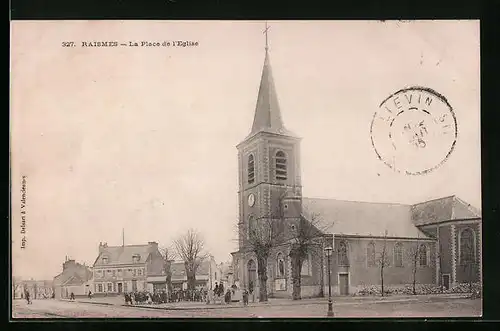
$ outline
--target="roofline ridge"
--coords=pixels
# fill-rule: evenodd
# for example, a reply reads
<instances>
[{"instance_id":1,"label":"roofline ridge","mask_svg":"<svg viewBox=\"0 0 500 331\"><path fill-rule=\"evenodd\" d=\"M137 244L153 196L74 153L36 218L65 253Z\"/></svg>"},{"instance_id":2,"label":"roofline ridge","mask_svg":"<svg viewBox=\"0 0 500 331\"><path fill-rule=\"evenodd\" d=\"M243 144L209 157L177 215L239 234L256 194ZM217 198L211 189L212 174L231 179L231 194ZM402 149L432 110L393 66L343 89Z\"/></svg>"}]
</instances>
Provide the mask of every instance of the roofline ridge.
<instances>
[{"instance_id":1,"label":"roofline ridge","mask_svg":"<svg viewBox=\"0 0 500 331\"><path fill-rule=\"evenodd\" d=\"M335 198L319 197L302 197L302 199L304 199L325 200L345 202L359 203L374 204L396 205L405 206L412 206L411 204L407 204L392 202L373 202L367 201L353 200L339 199Z\"/></svg>"},{"instance_id":2,"label":"roofline ridge","mask_svg":"<svg viewBox=\"0 0 500 331\"><path fill-rule=\"evenodd\" d=\"M421 202L416 203L411 205L412 206L414 206L427 203L439 200L442 200L450 198L456 198L456 195L449 195L451 196L446 196L438 198L428 200Z\"/></svg>"}]
</instances>

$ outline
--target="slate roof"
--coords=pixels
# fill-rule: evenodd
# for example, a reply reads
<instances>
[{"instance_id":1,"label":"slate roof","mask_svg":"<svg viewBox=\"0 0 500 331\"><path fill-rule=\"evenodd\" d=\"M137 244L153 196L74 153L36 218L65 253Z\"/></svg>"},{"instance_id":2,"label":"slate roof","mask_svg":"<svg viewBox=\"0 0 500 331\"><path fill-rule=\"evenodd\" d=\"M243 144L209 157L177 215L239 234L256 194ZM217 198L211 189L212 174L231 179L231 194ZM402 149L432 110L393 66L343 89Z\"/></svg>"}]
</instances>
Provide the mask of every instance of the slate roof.
<instances>
[{"instance_id":1,"label":"slate roof","mask_svg":"<svg viewBox=\"0 0 500 331\"><path fill-rule=\"evenodd\" d=\"M255 112L254 119L251 132L246 139L260 132L265 132L296 137L296 135L285 128L282 118L271 68L268 51L266 50L260 85L259 88Z\"/></svg>"},{"instance_id":2,"label":"slate roof","mask_svg":"<svg viewBox=\"0 0 500 331\"><path fill-rule=\"evenodd\" d=\"M414 225L410 216L410 210L411 206L401 204L379 203L348 201L329 199L307 198L303 198L303 212L305 217L310 219L313 214L317 214L320 230L328 233L350 235L375 236L383 236L386 229L388 232L388 236L394 237L421 238L427 238L427 236Z\"/></svg>"},{"instance_id":3,"label":"slate roof","mask_svg":"<svg viewBox=\"0 0 500 331\"><path fill-rule=\"evenodd\" d=\"M61 273L54 277L54 284L60 285L65 283L69 281L73 277L77 277L85 282L92 279L93 275L92 271L86 266L76 262L73 266L65 270Z\"/></svg>"},{"instance_id":4,"label":"slate roof","mask_svg":"<svg viewBox=\"0 0 500 331\"><path fill-rule=\"evenodd\" d=\"M413 205L411 211L412 219L416 225L422 225L452 220L472 219L481 218L481 211L455 196L451 196L424 202Z\"/></svg>"},{"instance_id":5,"label":"slate roof","mask_svg":"<svg viewBox=\"0 0 500 331\"><path fill-rule=\"evenodd\" d=\"M133 257L136 253L140 256L139 263L145 263L150 253L150 245L126 245L124 246L107 246L102 248L102 252L100 252L93 266L100 266L122 264L133 264L134 262ZM108 257L108 262L104 264L101 259L105 256Z\"/></svg>"},{"instance_id":6,"label":"slate roof","mask_svg":"<svg viewBox=\"0 0 500 331\"><path fill-rule=\"evenodd\" d=\"M479 210L455 196L451 196L412 205L384 203L361 202L314 198L303 198L303 214L307 219L311 219L312 215L316 215L318 220L320 229L326 233L367 236L383 236L386 229L389 237L424 238L429 238L417 226L438 222L463 219L480 218L481 214Z\"/></svg>"}]
</instances>

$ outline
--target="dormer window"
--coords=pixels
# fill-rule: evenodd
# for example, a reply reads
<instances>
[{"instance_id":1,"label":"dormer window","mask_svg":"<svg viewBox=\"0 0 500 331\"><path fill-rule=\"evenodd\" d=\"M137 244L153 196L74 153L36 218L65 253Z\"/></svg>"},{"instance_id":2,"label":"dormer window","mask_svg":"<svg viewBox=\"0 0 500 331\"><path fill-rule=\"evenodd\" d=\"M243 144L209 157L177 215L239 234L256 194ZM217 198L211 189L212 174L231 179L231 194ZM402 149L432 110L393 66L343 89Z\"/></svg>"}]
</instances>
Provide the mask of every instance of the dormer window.
<instances>
[{"instance_id":1,"label":"dormer window","mask_svg":"<svg viewBox=\"0 0 500 331\"><path fill-rule=\"evenodd\" d=\"M250 184L254 183L255 179L255 163L253 154L250 154L248 158L248 184Z\"/></svg>"},{"instance_id":2,"label":"dormer window","mask_svg":"<svg viewBox=\"0 0 500 331\"><path fill-rule=\"evenodd\" d=\"M140 255L138 254L134 254L132 258L134 263L138 263L140 260Z\"/></svg>"},{"instance_id":3,"label":"dormer window","mask_svg":"<svg viewBox=\"0 0 500 331\"><path fill-rule=\"evenodd\" d=\"M102 262L103 264L107 264L109 261L108 257L107 256L103 256L102 258Z\"/></svg>"},{"instance_id":4,"label":"dormer window","mask_svg":"<svg viewBox=\"0 0 500 331\"><path fill-rule=\"evenodd\" d=\"M282 151L278 151L276 154L275 162L276 168L276 179L279 180L286 180L287 178L287 161L285 153Z\"/></svg>"}]
</instances>

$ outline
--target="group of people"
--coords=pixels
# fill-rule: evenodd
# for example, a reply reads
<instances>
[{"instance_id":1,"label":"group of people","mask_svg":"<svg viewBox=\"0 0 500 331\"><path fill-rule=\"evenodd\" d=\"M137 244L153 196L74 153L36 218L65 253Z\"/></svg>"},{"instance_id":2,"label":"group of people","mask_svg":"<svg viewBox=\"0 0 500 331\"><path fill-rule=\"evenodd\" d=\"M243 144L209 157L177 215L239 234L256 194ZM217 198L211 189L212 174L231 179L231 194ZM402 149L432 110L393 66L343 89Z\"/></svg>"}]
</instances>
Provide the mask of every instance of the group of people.
<instances>
[{"instance_id":1,"label":"group of people","mask_svg":"<svg viewBox=\"0 0 500 331\"><path fill-rule=\"evenodd\" d=\"M30 292L28 290L24 290L24 297L28 304L32 304L32 301ZM41 298L46 299L50 298L49 297L53 299L55 298L55 293L50 294L43 293L42 295L41 293ZM21 293L21 300L23 297L23 293ZM40 299L40 294L39 297ZM36 295L35 298L36 300Z\"/></svg>"},{"instance_id":2,"label":"group of people","mask_svg":"<svg viewBox=\"0 0 500 331\"><path fill-rule=\"evenodd\" d=\"M238 288L235 284L225 290L223 283L216 283L214 288L211 292L205 288L200 288L192 290L184 290L176 289L169 293L164 289L160 291L156 290L152 293L148 291L137 291L124 293L125 304L154 304L171 303L184 301L213 303L221 303L230 304ZM249 297L253 292L253 284L250 284L249 289L244 288L241 292L241 298L244 305L248 305Z\"/></svg>"},{"instance_id":3,"label":"group of people","mask_svg":"<svg viewBox=\"0 0 500 331\"><path fill-rule=\"evenodd\" d=\"M184 301L205 302L207 295L206 289L196 289L191 291L187 290L175 290L168 294L165 290L159 291L155 290L152 294L148 291L137 291L128 293L124 293L125 303L130 304L142 303L155 304L168 303Z\"/></svg>"}]
</instances>

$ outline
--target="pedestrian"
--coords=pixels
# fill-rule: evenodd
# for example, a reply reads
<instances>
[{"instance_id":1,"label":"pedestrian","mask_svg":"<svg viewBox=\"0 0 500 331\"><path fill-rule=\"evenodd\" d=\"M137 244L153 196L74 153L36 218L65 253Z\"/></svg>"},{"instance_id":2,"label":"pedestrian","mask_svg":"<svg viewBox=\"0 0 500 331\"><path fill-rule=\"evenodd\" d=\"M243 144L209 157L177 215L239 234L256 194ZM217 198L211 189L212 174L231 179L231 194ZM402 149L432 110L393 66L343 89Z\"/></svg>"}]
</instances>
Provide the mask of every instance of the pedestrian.
<instances>
[{"instance_id":1,"label":"pedestrian","mask_svg":"<svg viewBox=\"0 0 500 331\"><path fill-rule=\"evenodd\" d=\"M70 300L73 301L75 300L75 296L73 292L71 292L70 296Z\"/></svg>"},{"instance_id":2,"label":"pedestrian","mask_svg":"<svg viewBox=\"0 0 500 331\"><path fill-rule=\"evenodd\" d=\"M26 291L25 293L25 297L27 301L27 304L31 304L32 303L30 299L30 295L29 291Z\"/></svg>"},{"instance_id":3,"label":"pedestrian","mask_svg":"<svg viewBox=\"0 0 500 331\"><path fill-rule=\"evenodd\" d=\"M226 294L225 295L225 302L226 304L230 304L231 300L231 291L228 287Z\"/></svg>"},{"instance_id":4,"label":"pedestrian","mask_svg":"<svg viewBox=\"0 0 500 331\"><path fill-rule=\"evenodd\" d=\"M243 296L243 302L244 306L247 306L248 304L248 298L249 294L246 288L243 291L242 298Z\"/></svg>"},{"instance_id":5,"label":"pedestrian","mask_svg":"<svg viewBox=\"0 0 500 331\"><path fill-rule=\"evenodd\" d=\"M91 290L89 290L88 297L90 300L92 298L92 294Z\"/></svg>"},{"instance_id":6,"label":"pedestrian","mask_svg":"<svg viewBox=\"0 0 500 331\"><path fill-rule=\"evenodd\" d=\"M222 296L224 295L224 287L222 281L219 285L219 295Z\"/></svg>"}]
</instances>

